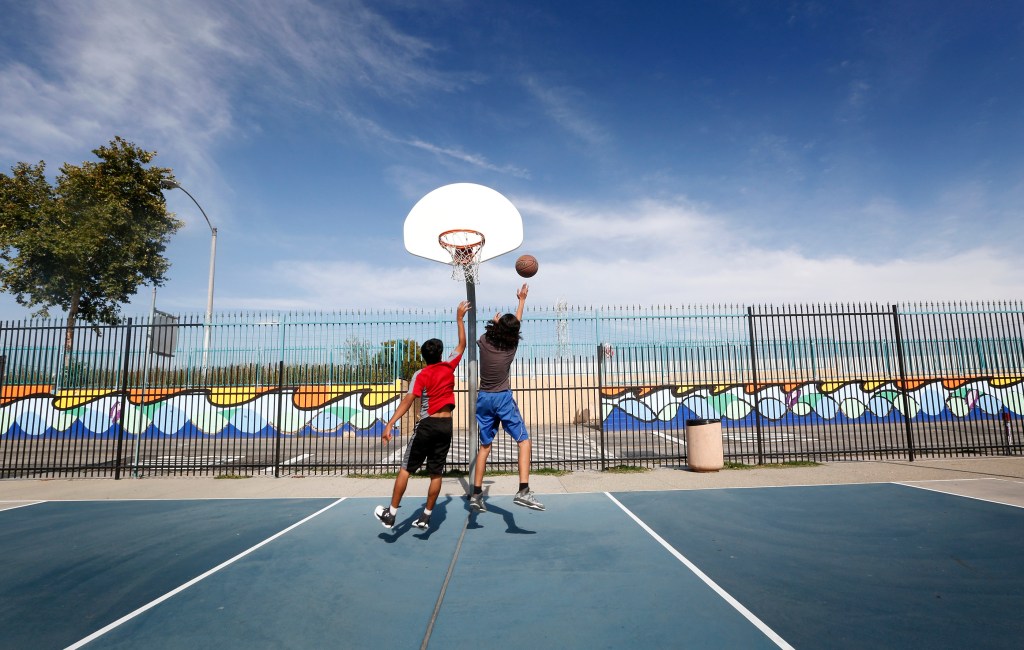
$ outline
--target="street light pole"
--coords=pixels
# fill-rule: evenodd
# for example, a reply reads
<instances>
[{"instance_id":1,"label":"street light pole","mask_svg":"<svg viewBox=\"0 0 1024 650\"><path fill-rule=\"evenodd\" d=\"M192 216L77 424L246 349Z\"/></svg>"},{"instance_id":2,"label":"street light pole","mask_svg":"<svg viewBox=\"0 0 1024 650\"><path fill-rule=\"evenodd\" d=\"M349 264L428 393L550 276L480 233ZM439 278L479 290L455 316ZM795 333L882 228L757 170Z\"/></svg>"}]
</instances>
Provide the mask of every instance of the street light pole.
<instances>
[{"instance_id":1,"label":"street light pole","mask_svg":"<svg viewBox=\"0 0 1024 650\"><path fill-rule=\"evenodd\" d=\"M208 355L210 346L211 328L213 308L215 272L215 265L217 242L217 229L212 224L202 207L192 195L175 181L165 178L160 181L162 189L179 189L186 193L199 209L211 231L211 247L209 273L207 305L204 329L204 339L202 365L203 376L205 377L208 365Z\"/></svg>"}]
</instances>

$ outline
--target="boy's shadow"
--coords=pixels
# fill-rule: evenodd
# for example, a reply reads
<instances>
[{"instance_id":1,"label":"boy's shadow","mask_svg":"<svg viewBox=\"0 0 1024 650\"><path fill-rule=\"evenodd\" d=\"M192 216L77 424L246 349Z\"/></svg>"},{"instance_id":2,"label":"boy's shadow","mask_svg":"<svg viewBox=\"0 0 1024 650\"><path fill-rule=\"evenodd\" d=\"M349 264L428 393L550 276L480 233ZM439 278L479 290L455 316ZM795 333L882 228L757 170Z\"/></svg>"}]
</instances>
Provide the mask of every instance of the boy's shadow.
<instances>
[{"instance_id":1,"label":"boy's shadow","mask_svg":"<svg viewBox=\"0 0 1024 650\"><path fill-rule=\"evenodd\" d=\"M412 535L421 540L426 540L443 524L447 517L447 506L452 500L452 496L446 496L444 500L439 500L432 511L430 522L426 530L420 530L412 525L418 518L423 509L415 509L413 515L400 522L396 521L395 525L390 531L379 533L378 538L387 543L394 543L405 534L413 530L418 531Z\"/></svg>"},{"instance_id":2,"label":"boy's shadow","mask_svg":"<svg viewBox=\"0 0 1024 650\"><path fill-rule=\"evenodd\" d=\"M480 514L486 515L493 513L501 515L505 522L506 526L506 533L511 534L536 534L536 531L529 530L519 527L512 512L499 507L495 505L490 500L486 501L487 513L480 513L473 509L469 504L469 498L464 498L464 507L469 514L468 529L477 529L485 527L477 521ZM472 488L467 486L467 494L471 493ZM488 493L485 489L484 496L486 497Z\"/></svg>"}]
</instances>

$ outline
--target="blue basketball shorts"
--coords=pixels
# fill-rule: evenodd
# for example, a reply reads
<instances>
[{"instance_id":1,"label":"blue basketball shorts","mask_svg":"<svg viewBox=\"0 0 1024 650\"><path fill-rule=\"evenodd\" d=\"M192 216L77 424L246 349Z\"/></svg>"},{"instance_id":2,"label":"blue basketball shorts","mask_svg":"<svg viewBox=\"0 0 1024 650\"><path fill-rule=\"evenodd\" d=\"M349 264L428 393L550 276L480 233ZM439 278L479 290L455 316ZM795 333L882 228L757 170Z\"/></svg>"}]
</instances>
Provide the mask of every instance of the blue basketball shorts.
<instances>
[{"instance_id":1,"label":"blue basketball shorts","mask_svg":"<svg viewBox=\"0 0 1024 650\"><path fill-rule=\"evenodd\" d=\"M492 443L500 422L506 432L518 443L529 439L529 435L521 416L518 406L513 398L511 390L499 392L479 392L477 396L476 411L476 417L479 428L479 436L481 445L488 445Z\"/></svg>"}]
</instances>

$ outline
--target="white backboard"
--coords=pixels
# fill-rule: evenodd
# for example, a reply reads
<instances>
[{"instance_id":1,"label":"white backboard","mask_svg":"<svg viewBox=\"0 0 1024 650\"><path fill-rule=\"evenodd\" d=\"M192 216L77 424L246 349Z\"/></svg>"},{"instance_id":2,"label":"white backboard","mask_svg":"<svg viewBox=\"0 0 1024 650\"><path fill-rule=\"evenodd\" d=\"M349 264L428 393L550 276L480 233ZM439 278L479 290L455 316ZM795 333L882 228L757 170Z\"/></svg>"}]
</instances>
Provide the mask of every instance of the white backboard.
<instances>
[{"instance_id":1,"label":"white backboard","mask_svg":"<svg viewBox=\"0 0 1024 650\"><path fill-rule=\"evenodd\" d=\"M451 255L439 244L438 236L445 231L456 229L469 229L484 233L485 243L479 254L481 262L517 249L523 242L523 227L521 215L512 203L500 193L488 187L471 183L456 183L437 188L420 199L408 214L404 224L404 243L408 252L417 256L448 264L452 262Z\"/></svg>"}]
</instances>

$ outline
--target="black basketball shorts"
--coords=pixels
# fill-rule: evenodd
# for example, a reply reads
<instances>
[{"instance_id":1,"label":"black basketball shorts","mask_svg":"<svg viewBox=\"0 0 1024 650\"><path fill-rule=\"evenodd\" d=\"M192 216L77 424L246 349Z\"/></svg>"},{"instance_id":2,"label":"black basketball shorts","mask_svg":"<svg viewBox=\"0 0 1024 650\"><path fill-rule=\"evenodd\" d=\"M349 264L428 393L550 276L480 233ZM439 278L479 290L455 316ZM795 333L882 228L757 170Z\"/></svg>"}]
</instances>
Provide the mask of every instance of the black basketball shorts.
<instances>
[{"instance_id":1,"label":"black basketball shorts","mask_svg":"<svg viewBox=\"0 0 1024 650\"><path fill-rule=\"evenodd\" d=\"M411 473L416 473L425 462L428 473L432 476L443 474L446 458L451 445L453 432L453 419L448 417L427 417L420 420L416 425L412 439L407 447L402 466Z\"/></svg>"}]
</instances>

